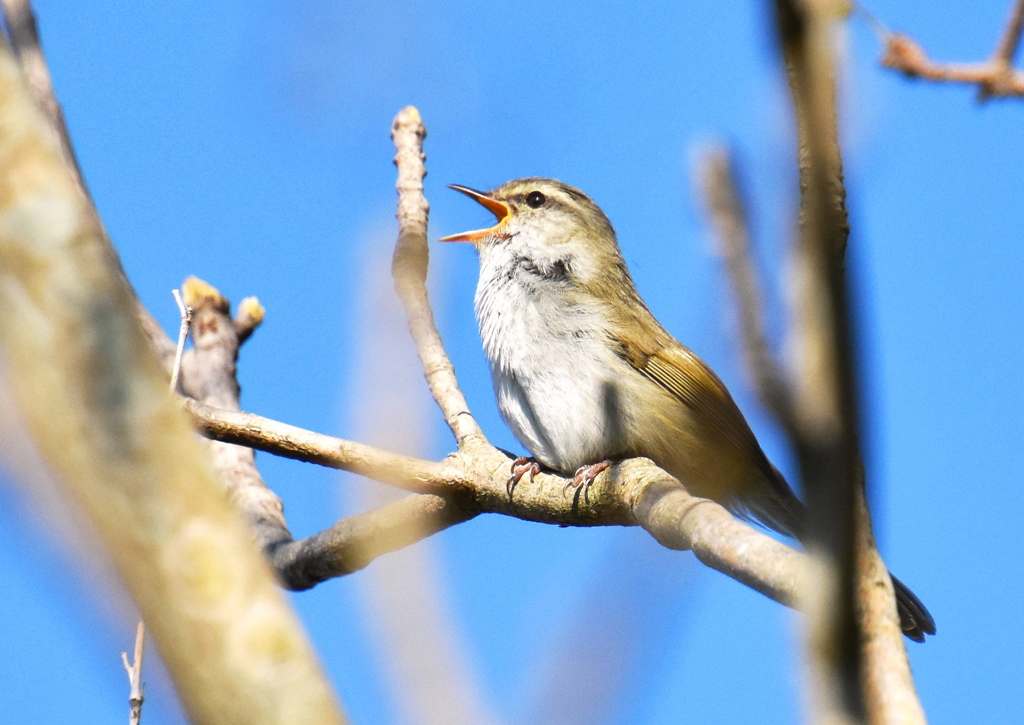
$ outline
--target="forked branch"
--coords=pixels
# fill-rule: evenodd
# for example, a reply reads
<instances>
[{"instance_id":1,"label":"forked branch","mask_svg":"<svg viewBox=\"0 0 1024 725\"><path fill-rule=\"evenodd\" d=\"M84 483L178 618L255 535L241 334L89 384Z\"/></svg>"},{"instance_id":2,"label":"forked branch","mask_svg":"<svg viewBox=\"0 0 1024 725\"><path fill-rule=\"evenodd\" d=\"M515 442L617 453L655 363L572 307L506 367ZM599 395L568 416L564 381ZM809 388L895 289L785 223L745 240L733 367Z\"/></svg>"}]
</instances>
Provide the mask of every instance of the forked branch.
<instances>
[{"instance_id":1,"label":"forked branch","mask_svg":"<svg viewBox=\"0 0 1024 725\"><path fill-rule=\"evenodd\" d=\"M882 36L884 47L880 62L884 66L903 73L907 77L945 83L957 83L977 86L979 101L1003 97L1024 97L1024 73L1014 67L1013 62L1018 49L1024 22L1024 0L1015 0L1002 35L992 55L987 61L972 63L944 63L931 60L920 44L907 35L891 32L874 21Z\"/></svg>"}]
</instances>

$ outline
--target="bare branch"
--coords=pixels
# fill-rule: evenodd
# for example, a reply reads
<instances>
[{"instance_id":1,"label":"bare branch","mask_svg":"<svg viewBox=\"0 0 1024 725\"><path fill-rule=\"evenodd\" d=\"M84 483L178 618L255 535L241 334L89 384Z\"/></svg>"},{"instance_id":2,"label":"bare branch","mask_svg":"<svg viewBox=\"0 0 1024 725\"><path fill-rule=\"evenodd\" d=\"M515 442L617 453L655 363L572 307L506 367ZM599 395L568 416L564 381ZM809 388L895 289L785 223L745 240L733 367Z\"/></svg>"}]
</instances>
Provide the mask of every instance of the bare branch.
<instances>
[{"instance_id":1,"label":"bare branch","mask_svg":"<svg viewBox=\"0 0 1024 725\"><path fill-rule=\"evenodd\" d=\"M842 171L836 128L831 7L824 3L778 0L778 27L784 59L787 65L798 129L801 202L800 233L795 251L794 282L796 288L793 329L799 355L796 395L800 425L795 444L808 504L809 520L808 544L815 561L807 592L810 701L815 720L832 723L860 723L866 716L861 685L863 664L856 613L854 528L855 468L858 452L852 357L843 261L848 232Z\"/></svg>"},{"instance_id":2,"label":"bare branch","mask_svg":"<svg viewBox=\"0 0 1024 725\"><path fill-rule=\"evenodd\" d=\"M893 600L864 602L864 574L878 575L869 565L877 561L866 504L858 436L857 369L844 258L849 230L836 118L833 60L833 27L839 7L827 1L777 0L779 35L789 76L798 129L801 200L801 234L796 246L794 327L801 366L794 378L799 423L794 441L810 511L809 547L814 558L809 594L812 700L817 720L828 722L914 722L913 712L884 709L895 702L917 702ZM887 688L887 692L870 692L871 687Z\"/></svg>"},{"instance_id":3,"label":"bare branch","mask_svg":"<svg viewBox=\"0 0 1024 725\"><path fill-rule=\"evenodd\" d=\"M572 500L563 497L564 478L543 474L520 482L511 498L506 489L510 458L487 443L468 414L434 326L423 282L426 277L426 201L422 197L423 158L420 145L426 132L414 108L400 113L393 130L398 154L401 229L393 270L431 387L456 435L464 442L476 440L440 462L426 461L307 431L246 413L218 410L193 400L184 405L201 431L210 438L357 473L410 491L440 495L453 513L428 531L436 530L480 512L494 512L557 525L641 525L665 545L677 549L693 549L701 560L784 604L794 605L800 554L738 522L716 504L689 496L679 483L646 460L624 461L599 477L583 496L582 488ZM310 555L335 535L328 531L280 554L282 566L296 552L306 552L310 567L316 558ZM410 515L427 502L409 503ZM342 522L336 528L345 530L351 522ZM381 509L371 515L388 518ZM331 570L344 573L346 565ZM222 304L220 314L228 314Z\"/></svg>"},{"instance_id":4,"label":"bare branch","mask_svg":"<svg viewBox=\"0 0 1024 725\"><path fill-rule=\"evenodd\" d=\"M403 488L442 495L453 505L450 525L477 512L501 513L523 519L565 526L640 525L666 547L679 550L691 549L703 563L788 606L796 606L803 555L739 521L717 503L691 496L676 480L646 459L632 459L615 464L609 472L599 475L586 496L570 499L560 495L566 479L544 473L520 482L511 501L504 489L511 459L499 451L452 454L442 464L388 453L367 446L307 431L246 413L223 413L189 400L185 405L205 435L297 459L354 472ZM409 506L430 507L426 502ZM324 532L325 541L332 535Z\"/></svg>"},{"instance_id":5,"label":"bare branch","mask_svg":"<svg viewBox=\"0 0 1024 725\"><path fill-rule=\"evenodd\" d=\"M979 101L1002 97L1024 97L1024 73L1011 66L1018 48L1024 21L1024 0L1016 0L1000 40L989 61L974 63L939 63L931 60L916 41L905 35L883 31L884 46L880 62L884 66L898 71L909 77L939 82L977 85Z\"/></svg>"},{"instance_id":6,"label":"bare branch","mask_svg":"<svg viewBox=\"0 0 1024 725\"><path fill-rule=\"evenodd\" d=\"M1024 0L1017 0L1011 11L1003 34L992 57L992 62L1005 68L1009 68L1012 64L1018 48L1024 23Z\"/></svg>"},{"instance_id":7,"label":"bare branch","mask_svg":"<svg viewBox=\"0 0 1024 725\"><path fill-rule=\"evenodd\" d=\"M709 220L714 228L717 251L724 264L736 298L739 313L742 350L758 398L790 436L797 434L792 395L783 369L770 348L764 322L764 304L750 242L750 229L744 202L735 179L733 158L726 147L714 147L702 155L695 172L697 185L701 191Z\"/></svg>"},{"instance_id":8,"label":"bare branch","mask_svg":"<svg viewBox=\"0 0 1024 725\"><path fill-rule=\"evenodd\" d=\"M84 213L92 217L108 256L108 260L132 294L135 312L154 350L167 369L171 370L175 348L174 344L138 299L121 266L119 258L103 227L80 169L61 108L56 98L41 45L34 13L29 0L0 0L11 48L27 88L58 139L67 171L72 177L76 188L82 196L86 206Z\"/></svg>"},{"instance_id":9,"label":"bare branch","mask_svg":"<svg viewBox=\"0 0 1024 725\"><path fill-rule=\"evenodd\" d=\"M441 486L458 485L458 474L450 466L385 451L371 446L310 431L248 413L220 410L194 400L185 399L182 403L200 432L215 440L265 451L277 455L355 473L410 491L422 493L438 493Z\"/></svg>"},{"instance_id":10,"label":"bare branch","mask_svg":"<svg viewBox=\"0 0 1024 725\"><path fill-rule=\"evenodd\" d=\"M804 555L771 538L734 518L724 507L710 500L693 497L673 478L643 459L636 459L636 467L629 472L627 487L639 493L633 508L636 522L666 547L679 550L691 549L700 561L776 601L790 607L799 607L798 595L805 576Z\"/></svg>"},{"instance_id":11,"label":"bare branch","mask_svg":"<svg viewBox=\"0 0 1024 725\"><path fill-rule=\"evenodd\" d=\"M129 699L130 711L129 725L138 725L141 721L142 706L144 701L144 693L141 678L145 633L144 621L140 620L137 625L136 636L132 663L129 663L126 652L121 653L122 661L129 678L130 688L130 695Z\"/></svg>"},{"instance_id":12,"label":"bare branch","mask_svg":"<svg viewBox=\"0 0 1024 725\"><path fill-rule=\"evenodd\" d=\"M67 166L59 138L25 89L21 72L5 43L0 45L0 214L0 345L5 358L5 369L26 426L43 456L99 534L144 617L192 720L198 723L277 723L301 718L303 722L341 723L339 708L297 619L253 546L244 522L227 502L195 442L194 433L167 392L167 377L157 364L136 321L130 293L96 219Z\"/></svg>"},{"instance_id":13,"label":"bare branch","mask_svg":"<svg viewBox=\"0 0 1024 725\"><path fill-rule=\"evenodd\" d=\"M253 447L241 441L215 441L210 442L214 465L236 504L246 515L260 545L268 555L282 583L290 589L307 589L326 579L358 570L380 555L407 545L474 516L475 512L439 496L414 496L377 510L347 518L321 533L295 542L291 536L279 497L266 485L255 463ZM239 415L239 387L236 376L236 360L241 342L248 337L265 314L254 297L242 302L238 317L232 321L229 301L209 284L192 276L183 285L185 299L194 315L193 336L194 346L186 360L183 388L200 400L188 400L185 407L194 415L206 412L212 420ZM289 443L295 451L309 451L327 438L268 422L272 439ZM365 455L368 448L351 443L351 447ZM335 454L346 447L334 445L329 450ZM249 416L247 430L253 430L253 416ZM209 407L210 403L229 409L220 410ZM386 460L393 455L380 452L380 457ZM268 429L261 425L260 429L265 435Z\"/></svg>"},{"instance_id":14,"label":"bare branch","mask_svg":"<svg viewBox=\"0 0 1024 725\"><path fill-rule=\"evenodd\" d=\"M395 502L368 512L346 517L330 528L300 541L285 543L273 548L271 552L272 562L288 588L298 590L308 589L327 579L346 575L362 569L378 556L403 548L452 526L472 519L477 513L458 505L453 500L437 495L409 495Z\"/></svg>"},{"instance_id":15,"label":"bare branch","mask_svg":"<svg viewBox=\"0 0 1024 725\"><path fill-rule=\"evenodd\" d=\"M214 287L195 277L189 277L182 285L185 303L191 311L193 347L183 361L182 389L198 400L230 410L238 410L240 389L236 376L236 360L241 339L229 314L231 304ZM285 521L281 500L265 483L256 466L252 449L215 441L208 443L213 464L222 482L231 494L233 500L247 517L261 548L265 549L293 539Z\"/></svg>"},{"instance_id":16,"label":"bare branch","mask_svg":"<svg viewBox=\"0 0 1024 725\"><path fill-rule=\"evenodd\" d=\"M398 169L396 188L399 194L398 211L399 234L395 249L392 266L396 289L405 308L409 326L432 394L460 448L470 442L486 442L482 432L471 414L435 325L426 286L428 260L427 221L429 206L423 194L423 179L426 174L422 144L426 131L418 111L411 105L398 113L392 127L392 137L396 150L395 163Z\"/></svg>"}]
</instances>

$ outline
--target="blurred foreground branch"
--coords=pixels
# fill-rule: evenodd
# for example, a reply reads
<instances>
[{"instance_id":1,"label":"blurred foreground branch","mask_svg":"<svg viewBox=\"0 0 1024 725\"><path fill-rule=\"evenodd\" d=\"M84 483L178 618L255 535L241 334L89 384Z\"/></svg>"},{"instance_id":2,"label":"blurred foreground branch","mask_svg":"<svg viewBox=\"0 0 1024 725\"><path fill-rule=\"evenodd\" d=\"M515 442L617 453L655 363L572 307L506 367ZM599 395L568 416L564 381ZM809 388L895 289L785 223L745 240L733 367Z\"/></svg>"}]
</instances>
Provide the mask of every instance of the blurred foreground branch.
<instances>
[{"instance_id":1,"label":"blurred foreground branch","mask_svg":"<svg viewBox=\"0 0 1024 725\"><path fill-rule=\"evenodd\" d=\"M136 322L130 293L109 252L93 212L70 171L59 138L24 86L22 73L5 41L0 48L0 223L0 334L7 375L25 424L45 459L99 534L144 617L193 721L200 723L342 722L341 713L305 636L262 559L253 550L245 524L223 496L194 439L194 433L166 390L167 382Z\"/></svg>"},{"instance_id":2,"label":"blurred foreground branch","mask_svg":"<svg viewBox=\"0 0 1024 725\"><path fill-rule=\"evenodd\" d=\"M809 509L809 548L815 563L804 591L809 612L809 679L814 720L831 723L924 721L913 685L894 604L892 584L875 549L866 502L858 436L859 424L856 390L856 359L844 258L849 231L836 119L832 35L842 7L826 1L777 0L776 9L782 54L789 76L799 136L800 230L794 249L791 335L797 363L793 373L783 373L768 345L746 218L726 151L711 153L702 168L702 189L740 309L743 346L757 394L788 435L799 464ZM918 622L927 634L930 622Z\"/></svg>"}]
</instances>

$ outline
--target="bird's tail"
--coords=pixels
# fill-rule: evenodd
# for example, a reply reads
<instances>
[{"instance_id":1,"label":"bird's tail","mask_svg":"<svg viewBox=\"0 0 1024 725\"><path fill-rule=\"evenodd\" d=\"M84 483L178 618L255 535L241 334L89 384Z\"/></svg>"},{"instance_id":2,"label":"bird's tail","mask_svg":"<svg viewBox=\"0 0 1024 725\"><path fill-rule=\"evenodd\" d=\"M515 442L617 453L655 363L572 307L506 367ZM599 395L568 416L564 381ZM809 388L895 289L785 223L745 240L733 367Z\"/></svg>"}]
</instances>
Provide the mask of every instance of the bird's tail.
<instances>
[{"instance_id":1,"label":"bird's tail","mask_svg":"<svg viewBox=\"0 0 1024 725\"><path fill-rule=\"evenodd\" d=\"M743 514L778 532L805 542L807 533L807 511L805 506L792 490L780 472L772 466L774 475L770 486L758 486L758 494L754 496L745 496L742 502ZM927 609L916 595L897 578L891 574L902 631L910 640L923 643L926 635L934 635L936 631L935 621Z\"/></svg>"}]
</instances>

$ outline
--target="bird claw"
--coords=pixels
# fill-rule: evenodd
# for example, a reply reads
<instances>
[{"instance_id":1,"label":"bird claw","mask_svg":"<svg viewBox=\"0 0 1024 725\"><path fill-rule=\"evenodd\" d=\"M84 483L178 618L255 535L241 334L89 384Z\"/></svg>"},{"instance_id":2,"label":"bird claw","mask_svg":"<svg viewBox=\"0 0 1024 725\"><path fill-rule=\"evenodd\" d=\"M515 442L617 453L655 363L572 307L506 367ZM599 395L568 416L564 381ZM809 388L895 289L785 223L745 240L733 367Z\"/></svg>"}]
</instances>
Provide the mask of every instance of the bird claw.
<instances>
[{"instance_id":1,"label":"bird claw","mask_svg":"<svg viewBox=\"0 0 1024 725\"><path fill-rule=\"evenodd\" d=\"M570 488L577 490L582 486L585 498L590 487L594 482L599 474L611 467L612 463L609 459L597 463L585 465L577 469L572 478L567 482L563 488L562 494L564 499L567 492Z\"/></svg>"},{"instance_id":2,"label":"bird claw","mask_svg":"<svg viewBox=\"0 0 1024 725\"><path fill-rule=\"evenodd\" d=\"M511 474L506 483L506 491L511 500L514 488L524 476L529 475L529 481L532 482L535 475L540 472L540 465L533 457L518 457L511 463Z\"/></svg>"}]
</instances>

